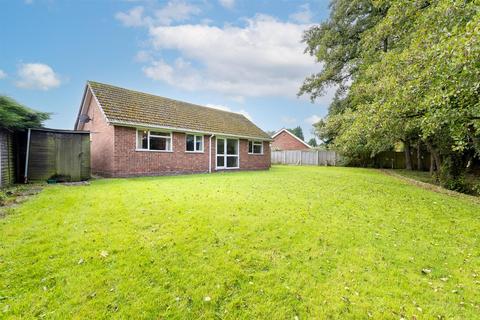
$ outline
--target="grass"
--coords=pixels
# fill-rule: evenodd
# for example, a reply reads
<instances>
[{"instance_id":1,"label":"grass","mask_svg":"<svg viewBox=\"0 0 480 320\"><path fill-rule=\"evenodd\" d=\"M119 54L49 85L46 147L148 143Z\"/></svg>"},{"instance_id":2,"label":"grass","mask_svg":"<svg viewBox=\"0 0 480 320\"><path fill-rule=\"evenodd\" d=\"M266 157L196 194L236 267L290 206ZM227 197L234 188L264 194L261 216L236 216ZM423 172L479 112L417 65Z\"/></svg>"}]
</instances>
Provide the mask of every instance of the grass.
<instances>
[{"instance_id":1,"label":"grass","mask_svg":"<svg viewBox=\"0 0 480 320\"><path fill-rule=\"evenodd\" d=\"M412 179L422 182L436 185L440 185L439 184L431 174L427 171L420 171L401 169L396 169L392 171L398 174L406 177Z\"/></svg>"},{"instance_id":2,"label":"grass","mask_svg":"<svg viewBox=\"0 0 480 320\"><path fill-rule=\"evenodd\" d=\"M429 172L425 171L418 171L402 169L396 169L391 171L408 178L416 180L422 182L434 185L440 186L440 182L433 176ZM475 196L480 196L480 177L479 172L470 172L465 175L464 180L466 189L466 193Z\"/></svg>"},{"instance_id":3,"label":"grass","mask_svg":"<svg viewBox=\"0 0 480 320\"><path fill-rule=\"evenodd\" d=\"M251 319L256 318L287 319L323 318L342 319L377 318L480 319L480 206L466 199L456 198L422 189L377 171L365 169L322 167L280 167L264 172L248 172L170 177L96 180L88 186L50 186L0 220L0 318L18 317L75 318L83 319L98 318Z\"/></svg>"}]
</instances>

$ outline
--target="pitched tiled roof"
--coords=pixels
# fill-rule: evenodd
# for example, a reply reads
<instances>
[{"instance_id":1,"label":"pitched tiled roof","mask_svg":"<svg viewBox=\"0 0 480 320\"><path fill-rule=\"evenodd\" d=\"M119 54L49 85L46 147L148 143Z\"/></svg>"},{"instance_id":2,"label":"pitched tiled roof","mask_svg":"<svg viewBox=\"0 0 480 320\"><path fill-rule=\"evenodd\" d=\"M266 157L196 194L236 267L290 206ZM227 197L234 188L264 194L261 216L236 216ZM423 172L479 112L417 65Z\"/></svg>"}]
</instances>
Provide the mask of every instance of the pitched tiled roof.
<instances>
[{"instance_id":1,"label":"pitched tiled roof","mask_svg":"<svg viewBox=\"0 0 480 320\"><path fill-rule=\"evenodd\" d=\"M135 125L135 124L184 129L206 133L210 133L231 135L243 137L270 139L268 135L244 116L240 114L206 107L149 94L91 81L88 81L88 85L97 99L103 111L109 122L116 124Z\"/></svg>"}]
</instances>

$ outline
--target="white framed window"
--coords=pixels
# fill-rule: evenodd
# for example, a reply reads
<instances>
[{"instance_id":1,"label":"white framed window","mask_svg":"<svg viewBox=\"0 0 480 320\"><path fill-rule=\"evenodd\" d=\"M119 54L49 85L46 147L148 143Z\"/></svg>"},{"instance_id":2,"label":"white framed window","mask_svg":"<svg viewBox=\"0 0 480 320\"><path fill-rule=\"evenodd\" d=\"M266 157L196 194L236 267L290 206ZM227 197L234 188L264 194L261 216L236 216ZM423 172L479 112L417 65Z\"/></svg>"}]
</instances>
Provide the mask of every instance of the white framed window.
<instances>
[{"instance_id":1,"label":"white framed window","mask_svg":"<svg viewBox=\"0 0 480 320\"><path fill-rule=\"evenodd\" d=\"M248 153L251 154L263 154L263 142L261 141L248 140Z\"/></svg>"},{"instance_id":2,"label":"white framed window","mask_svg":"<svg viewBox=\"0 0 480 320\"><path fill-rule=\"evenodd\" d=\"M204 150L204 135L186 134L186 152L203 152Z\"/></svg>"},{"instance_id":3,"label":"white framed window","mask_svg":"<svg viewBox=\"0 0 480 320\"><path fill-rule=\"evenodd\" d=\"M172 133L170 132L153 131L149 130L137 129L137 144L136 149L140 151L172 151Z\"/></svg>"},{"instance_id":4,"label":"white framed window","mask_svg":"<svg viewBox=\"0 0 480 320\"><path fill-rule=\"evenodd\" d=\"M239 140L231 138L218 138L217 136L216 143L216 167L219 169L235 169L239 168Z\"/></svg>"}]
</instances>

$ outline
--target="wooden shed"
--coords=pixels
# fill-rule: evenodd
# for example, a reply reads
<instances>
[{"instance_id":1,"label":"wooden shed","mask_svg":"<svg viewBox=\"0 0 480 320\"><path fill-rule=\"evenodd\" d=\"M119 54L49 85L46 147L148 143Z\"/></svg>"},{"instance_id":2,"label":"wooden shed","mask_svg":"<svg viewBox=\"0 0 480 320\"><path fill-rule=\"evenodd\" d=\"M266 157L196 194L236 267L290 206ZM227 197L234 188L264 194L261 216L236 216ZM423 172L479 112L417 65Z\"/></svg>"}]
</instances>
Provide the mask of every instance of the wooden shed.
<instances>
[{"instance_id":1,"label":"wooden shed","mask_svg":"<svg viewBox=\"0 0 480 320\"><path fill-rule=\"evenodd\" d=\"M60 181L80 181L90 179L90 135L88 131L61 130L41 128L42 129L29 129L27 135L27 140L25 160L25 168L24 175L25 181L54 179Z\"/></svg>"},{"instance_id":2,"label":"wooden shed","mask_svg":"<svg viewBox=\"0 0 480 320\"><path fill-rule=\"evenodd\" d=\"M14 150L13 146L14 134L12 131L5 129L0 129L0 188L15 182L15 169Z\"/></svg>"}]
</instances>

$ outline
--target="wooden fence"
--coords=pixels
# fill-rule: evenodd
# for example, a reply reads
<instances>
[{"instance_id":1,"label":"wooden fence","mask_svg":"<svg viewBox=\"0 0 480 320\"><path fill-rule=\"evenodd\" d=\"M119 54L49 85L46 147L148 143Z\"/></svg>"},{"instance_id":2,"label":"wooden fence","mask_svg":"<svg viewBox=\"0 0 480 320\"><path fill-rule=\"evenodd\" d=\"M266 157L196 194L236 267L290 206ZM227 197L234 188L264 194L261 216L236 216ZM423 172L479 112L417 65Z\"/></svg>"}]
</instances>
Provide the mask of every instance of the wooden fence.
<instances>
[{"instance_id":1,"label":"wooden fence","mask_svg":"<svg viewBox=\"0 0 480 320\"><path fill-rule=\"evenodd\" d=\"M14 136L12 132L4 129L0 129L0 187L8 185L14 182L15 178L14 153L13 144L13 140Z\"/></svg>"},{"instance_id":2,"label":"wooden fence","mask_svg":"<svg viewBox=\"0 0 480 320\"><path fill-rule=\"evenodd\" d=\"M29 135L27 138L26 162L24 176L25 181L30 180L46 180L52 178L62 181L78 181L85 180L90 178L90 143L89 132L81 131L46 129L29 129Z\"/></svg>"},{"instance_id":3,"label":"wooden fence","mask_svg":"<svg viewBox=\"0 0 480 320\"><path fill-rule=\"evenodd\" d=\"M305 151L301 150L285 150L281 151L271 151L271 160L272 164L278 164L301 165L314 165L333 166L337 165L340 158L338 154L334 151L312 150Z\"/></svg>"}]
</instances>

